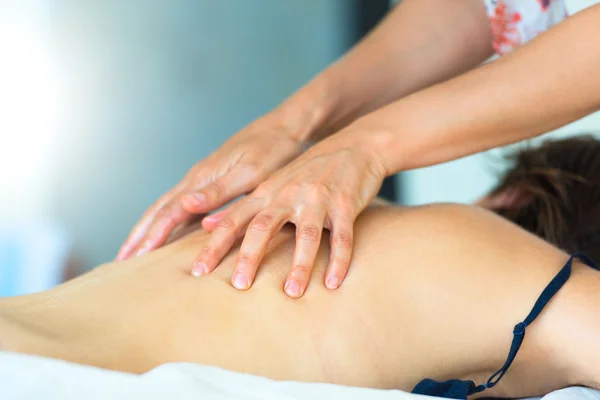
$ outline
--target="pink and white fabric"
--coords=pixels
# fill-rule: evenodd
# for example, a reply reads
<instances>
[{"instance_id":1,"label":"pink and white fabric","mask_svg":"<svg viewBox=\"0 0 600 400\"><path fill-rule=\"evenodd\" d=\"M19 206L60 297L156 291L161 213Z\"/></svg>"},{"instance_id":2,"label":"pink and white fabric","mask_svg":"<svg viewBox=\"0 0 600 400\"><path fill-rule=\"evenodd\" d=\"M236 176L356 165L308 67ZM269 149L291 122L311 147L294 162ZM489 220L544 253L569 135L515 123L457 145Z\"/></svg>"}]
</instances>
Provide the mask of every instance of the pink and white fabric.
<instances>
[{"instance_id":1,"label":"pink and white fabric","mask_svg":"<svg viewBox=\"0 0 600 400\"><path fill-rule=\"evenodd\" d=\"M487 12L491 22L493 35L493 47L500 54L504 54L531 40L551 27L565 19L568 15L564 0L485 0Z\"/></svg>"}]
</instances>

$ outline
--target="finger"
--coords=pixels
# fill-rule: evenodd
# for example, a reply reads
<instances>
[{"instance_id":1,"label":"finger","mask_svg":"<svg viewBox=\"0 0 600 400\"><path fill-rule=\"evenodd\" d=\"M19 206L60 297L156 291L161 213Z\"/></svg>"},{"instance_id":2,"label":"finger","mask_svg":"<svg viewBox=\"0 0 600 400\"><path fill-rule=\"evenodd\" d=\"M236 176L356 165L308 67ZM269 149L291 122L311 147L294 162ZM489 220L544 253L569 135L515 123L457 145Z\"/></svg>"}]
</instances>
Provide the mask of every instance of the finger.
<instances>
[{"instance_id":1,"label":"finger","mask_svg":"<svg viewBox=\"0 0 600 400\"><path fill-rule=\"evenodd\" d=\"M164 195L149 208L145 212L140 220L134 227L121 247L116 257L116 260L123 260L128 258L133 254L133 250L137 247L144 238L155 218L157 213L175 198L186 186L186 182L182 181Z\"/></svg>"},{"instance_id":2,"label":"finger","mask_svg":"<svg viewBox=\"0 0 600 400\"><path fill-rule=\"evenodd\" d=\"M254 281L257 270L262 260L270 241L281 229L288 220L292 210L280 208L273 210L265 210L261 212L252 219L245 234L244 240L241 246L232 276L231 283L236 289L243 290L248 290Z\"/></svg>"},{"instance_id":3,"label":"finger","mask_svg":"<svg viewBox=\"0 0 600 400\"><path fill-rule=\"evenodd\" d=\"M252 198L246 198L235 204L225 217L220 221L215 229L212 233L207 243L200 253L192 268L191 274L195 276L201 276L210 273L218 264L229 251L237 239L242 236L246 227L255 215L262 210L262 202Z\"/></svg>"},{"instance_id":4,"label":"finger","mask_svg":"<svg viewBox=\"0 0 600 400\"><path fill-rule=\"evenodd\" d=\"M178 240L192 232L196 231L201 229L201 220L207 216L203 214L198 215L191 215L182 223L177 226L171 233L164 244L165 245L173 242Z\"/></svg>"},{"instance_id":5,"label":"finger","mask_svg":"<svg viewBox=\"0 0 600 400\"><path fill-rule=\"evenodd\" d=\"M353 220L339 217L332 221L332 227L330 237L330 256L328 268L325 275L325 286L329 289L336 289L340 286L348 271L350 264L352 254L353 242Z\"/></svg>"},{"instance_id":6,"label":"finger","mask_svg":"<svg viewBox=\"0 0 600 400\"><path fill-rule=\"evenodd\" d=\"M202 221L202 226L206 231L211 232L215 229L218 224L230 210L230 207L227 207L227 208L205 217Z\"/></svg>"},{"instance_id":7,"label":"finger","mask_svg":"<svg viewBox=\"0 0 600 400\"><path fill-rule=\"evenodd\" d=\"M253 176L246 172L240 173L240 168L229 173L213 182L202 187L193 192L188 193L182 197L182 204L185 210L192 213L204 213L212 211L220 207L239 196L253 190L256 186Z\"/></svg>"},{"instance_id":8,"label":"finger","mask_svg":"<svg viewBox=\"0 0 600 400\"><path fill-rule=\"evenodd\" d=\"M190 218L190 214L183 209L177 200L175 200L164 207L155 214L154 220L143 240L137 247L133 249L133 254L137 255L141 255L146 253L161 246L166 242L170 235L177 226L185 222Z\"/></svg>"},{"instance_id":9,"label":"finger","mask_svg":"<svg viewBox=\"0 0 600 400\"><path fill-rule=\"evenodd\" d=\"M184 226L188 226L200 224L203 219L207 217L207 215L205 214L192 214L194 215L190 215L185 224L187 224Z\"/></svg>"},{"instance_id":10,"label":"finger","mask_svg":"<svg viewBox=\"0 0 600 400\"><path fill-rule=\"evenodd\" d=\"M285 293L290 297L295 298L301 297L304 293L308 284L319 247L322 233L325 211L317 210L304 214L297 224L296 235L296 247L294 255L292 268L287 278L284 288Z\"/></svg>"}]
</instances>

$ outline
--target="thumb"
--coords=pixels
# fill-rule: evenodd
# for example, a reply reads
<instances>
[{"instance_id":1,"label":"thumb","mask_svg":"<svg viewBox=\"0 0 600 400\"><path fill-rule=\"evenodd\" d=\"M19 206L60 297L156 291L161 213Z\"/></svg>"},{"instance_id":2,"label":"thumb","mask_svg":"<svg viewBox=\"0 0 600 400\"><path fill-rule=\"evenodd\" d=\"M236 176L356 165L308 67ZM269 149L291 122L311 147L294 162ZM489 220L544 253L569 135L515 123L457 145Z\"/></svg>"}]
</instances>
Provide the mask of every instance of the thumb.
<instances>
[{"instance_id":1,"label":"thumb","mask_svg":"<svg viewBox=\"0 0 600 400\"><path fill-rule=\"evenodd\" d=\"M245 187L249 184L238 182L237 185L230 175L221 178L195 191L188 192L181 197L181 203L183 208L187 211L194 214L208 213L219 208L238 196L243 193Z\"/></svg>"}]
</instances>

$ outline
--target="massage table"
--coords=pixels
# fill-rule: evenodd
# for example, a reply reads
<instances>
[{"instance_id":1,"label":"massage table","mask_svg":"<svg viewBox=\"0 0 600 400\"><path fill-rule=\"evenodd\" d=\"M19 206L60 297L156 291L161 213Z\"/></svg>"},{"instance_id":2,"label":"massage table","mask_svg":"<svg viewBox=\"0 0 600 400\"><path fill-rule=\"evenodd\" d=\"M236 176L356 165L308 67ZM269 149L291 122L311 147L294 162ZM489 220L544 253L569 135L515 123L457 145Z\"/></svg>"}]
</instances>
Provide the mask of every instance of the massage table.
<instances>
[{"instance_id":1,"label":"massage table","mask_svg":"<svg viewBox=\"0 0 600 400\"><path fill-rule=\"evenodd\" d=\"M188 363L175 363L163 365L141 375L137 375L113 371L57 360L28 355L5 352L0 352L0 400L18 400L41 399L48 400L117 399L224 400L348 400L357 399L380 400L432 400L432 397L419 396L396 390L382 390L347 387L329 384L274 381L266 378L233 372L217 368ZM555 392L543 397L543 400L600 400L600 391L584 388L574 387Z\"/></svg>"}]
</instances>

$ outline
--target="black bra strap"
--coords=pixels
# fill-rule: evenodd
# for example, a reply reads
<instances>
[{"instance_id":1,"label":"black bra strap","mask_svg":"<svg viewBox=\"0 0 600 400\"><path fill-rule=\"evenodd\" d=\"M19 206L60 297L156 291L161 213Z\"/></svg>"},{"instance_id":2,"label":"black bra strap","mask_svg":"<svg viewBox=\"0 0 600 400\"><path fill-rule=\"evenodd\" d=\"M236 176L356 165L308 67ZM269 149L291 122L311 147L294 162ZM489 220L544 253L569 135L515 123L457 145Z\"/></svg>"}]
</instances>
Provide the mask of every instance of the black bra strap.
<instances>
[{"instance_id":1,"label":"black bra strap","mask_svg":"<svg viewBox=\"0 0 600 400\"><path fill-rule=\"evenodd\" d=\"M503 377L513 362L524 340L526 328L536 319L555 294L559 291L569 278L571 274L573 260L577 258L596 270L600 269L592 259L585 254L581 253L574 253L563 267L543 291L537 300L531 311L524 321L517 324L513 331L513 339L508 356L503 366L489 378L486 383L476 386L474 382L456 379L443 382L439 382L429 379L425 379L415 386L411 393L457 399L465 399L470 395L481 392L496 385Z\"/></svg>"}]
</instances>

